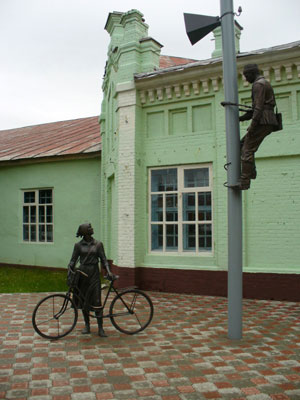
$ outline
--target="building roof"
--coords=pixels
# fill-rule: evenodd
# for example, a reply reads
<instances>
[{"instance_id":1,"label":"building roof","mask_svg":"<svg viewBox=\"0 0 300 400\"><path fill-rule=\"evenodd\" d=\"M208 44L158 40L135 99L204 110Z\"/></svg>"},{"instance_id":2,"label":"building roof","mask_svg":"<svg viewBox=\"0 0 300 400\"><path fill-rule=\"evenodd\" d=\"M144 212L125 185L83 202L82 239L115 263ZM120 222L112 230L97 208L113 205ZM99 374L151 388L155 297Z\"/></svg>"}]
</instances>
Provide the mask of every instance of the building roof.
<instances>
[{"instance_id":1,"label":"building roof","mask_svg":"<svg viewBox=\"0 0 300 400\"><path fill-rule=\"evenodd\" d=\"M152 78L152 77L171 72L179 71L200 66L204 66L211 65L222 62L222 57L217 57L204 60L195 60L181 59L187 61L180 63L178 62L173 65L165 66L160 69L151 72L139 73L134 75L136 80L147 78ZM280 52L292 49L300 48L300 41L296 41L289 43L285 44L256 50L248 52L242 52L237 54L237 58L241 58L255 55L270 54L274 52ZM175 57L168 57L175 60L180 60L179 58Z\"/></svg>"},{"instance_id":2,"label":"building roof","mask_svg":"<svg viewBox=\"0 0 300 400\"><path fill-rule=\"evenodd\" d=\"M179 57L169 56L165 55L161 55L160 58L160 62L159 67L163 69L166 68L191 63L198 61L199 60L190 59Z\"/></svg>"},{"instance_id":3,"label":"building roof","mask_svg":"<svg viewBox=\"0 0 300 400\"><path fill-rule=\"evenodd\" d=\"M90 117L73 120L63 121L50 123L0 131L0 162L19 160L29 160L61 156L71 156L77 154L90 155L101 151L101 144L100 127L98 121L98 117Z\"/></svg>"}]
</instances>

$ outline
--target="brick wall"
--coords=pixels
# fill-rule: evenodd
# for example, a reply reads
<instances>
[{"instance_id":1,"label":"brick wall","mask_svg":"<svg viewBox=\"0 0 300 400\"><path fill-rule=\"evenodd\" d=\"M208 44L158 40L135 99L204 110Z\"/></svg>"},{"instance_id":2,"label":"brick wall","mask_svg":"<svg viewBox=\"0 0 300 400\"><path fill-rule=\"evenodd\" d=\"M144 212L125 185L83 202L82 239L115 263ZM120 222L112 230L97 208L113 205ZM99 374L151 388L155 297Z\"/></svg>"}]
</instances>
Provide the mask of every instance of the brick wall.
<instances>
[{"instance_id":1,"label":"brick wall","mask_svg":"<svg viewBox=\"0 0 300 400\"><path fill-rule=\"evenodd\" d=\"M224 100L222 77L222 64L220 60L189 68L181 67L179 71L155 72L159 51L157 46L155 57L150 59L155 47L148 37L147 42L140 40L147 31L139 13L131 12L119 17L115 30L111 28L112 36L105 80L104 112L108 127L116 127L106 132L111 138L103 142L103 179L115 175L116 211L107 200L103 209L105 225L112 223L106 218L109 213L117 214L115 236L106 237L107 242L116 240L116 255L112 257L125 283L136 283L147 289L225 295L227 288L227 190L223 185L227 178L223 167L226 161L226 141L224 109L219 103ZM240 102L251 103L251 86L243 79L242 70L245 63L257 62L274 87L280 109L284 116L284 132L271 134L262 145L257 154L258 179L252 183L250 191L243 193L243 235L244 295L250 297L286 298L287 286L291 288L288 296L296 299L300 273L299 260L300 191L299 158L300 139L299 131L300 111L299 57L296 47L281 52L254 54L238 58L238 79ZM149 211L148 170L153 167L180 166L210 163L213 173L213 214L214 248L212 253L203 255L151 253L149 246ZM146 71L149 65L153 69L149 76L133 77L137 72ZM248 124L244 122L241 126L241 135L245 134ZM116 100L117 106L110 107L109 98ZM103 189L105 197L106 187L104 183ZM145 49L149 50L146 57L144 53ZM110 142L116 146L106 146Z\"/></svg>"},{"instance_id":2,"label":"brick wall","mask_svg":"<svg viewBox=\"0 0 300 400\"><path fill-rule=\"evenodd\" d=\"M208 271L182 270L158 268L125 268L112 265L112 270L120 277L117 283L119 288L135 285L144 290L205 295L227 297L227 271ZM294 274L252 273L243 273L243 298L250 298L289 301L300 301L300 274Z\"/></svg>"}]
</instances>

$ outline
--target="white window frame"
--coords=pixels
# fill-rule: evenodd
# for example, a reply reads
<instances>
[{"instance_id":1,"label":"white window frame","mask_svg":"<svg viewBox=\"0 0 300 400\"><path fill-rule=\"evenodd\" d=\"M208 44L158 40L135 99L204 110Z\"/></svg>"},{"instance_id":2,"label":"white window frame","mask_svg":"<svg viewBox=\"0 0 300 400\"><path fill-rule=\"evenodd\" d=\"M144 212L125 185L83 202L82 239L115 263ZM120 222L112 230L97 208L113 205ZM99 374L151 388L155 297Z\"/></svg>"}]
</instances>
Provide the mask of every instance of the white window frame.
<instances>
[{"instance_id":1,"label":"white window frame","mask_svg":"<svg viewBox=\"0 0 300 400\"><path fill-rule=\"evenodd\" d=\"M204 164L199 164L176 166L169 166L149 168L148 174L148 248L150 254L161 255L182 255L187 256L191 255L208 256L213 255L214 249L213 209L213 184L212 163L206 163ZM211 220L199 221L197 216L195 221L183 221L183 214L182 199L184 193L193 193L211 192ZM186 224L195 224L196 227L195 234L198 239L199 225L210 224L211 226L211 235L212 237L211 250L199 250L198 240L196 240L196 250L183 250L183 225ZM173 169L177 168L177 191L151 192L151 175L152 171L157 170ZM197 169L200 168L208 168L209 174L209 185L204 187L200 187L184 188L184 171L190 169ZM177 194L178 208L178 219L176 222L170 221L165 221L165 194ZM163 194L163 221L151 221L151 215L152 211L151 206L151 195ZM166 226L169 225L178 225L178 251L170 251L166 250ZM152 236L151 225L163 225L163 250L152 250ZM195 194L195 214L198 209L198 196Z\"/></svg>"},{"instance_id":2,"label":"white window frame","mask_svg":"<svg viewBox=\"0 0 300 400\"><path fill-rule=\"evenodd\" d=\"M53 188L45 187L47 188L29 189L23 189L22 192L22 242L25 243L54 244L54 202L53 195L54 197L54 192ZM52 203L39 203L39 192L45 190L51 190L52 194ZM25 193L30 193L35 192L35 202L25 202ZM47 221L47 206L52 206L52 221L50 222ZM45 240L40 240L39 233L39 226L44 226ZM35 226L36 240L31 240L30 226ZM47 240L47 226L52 226L52 240ZM28 218L28 222L24 222L24 210L25 206L29 208ZM24 240L24 226L28 226L29 230L28 231L29 236L28 240ZM44 222L40 222L40 207L44 207ZM31 221L31 207L35 207L35 222Z\"/></svg>"}]
</instances>

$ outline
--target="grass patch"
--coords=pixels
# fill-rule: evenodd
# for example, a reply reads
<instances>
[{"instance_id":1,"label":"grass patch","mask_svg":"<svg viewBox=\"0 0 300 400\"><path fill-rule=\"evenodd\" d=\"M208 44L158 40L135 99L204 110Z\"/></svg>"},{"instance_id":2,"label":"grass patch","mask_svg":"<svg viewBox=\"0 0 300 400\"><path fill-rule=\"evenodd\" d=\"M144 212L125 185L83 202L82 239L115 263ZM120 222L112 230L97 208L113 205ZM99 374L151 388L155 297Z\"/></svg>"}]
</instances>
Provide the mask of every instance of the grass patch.
<instances>
[{"instance_id":1,"label":"grass patch","mask_svg":"<svg viewBox=\"0 0 300 400\"><path fill-rule=\"evenodd\" d=\"M61 270L63 271L34 268L20 268L0 265L0 293L20 293L43 292L62 292L67 291L68 288L66 284L67 270Z\"/></svg>"}]
</instances>

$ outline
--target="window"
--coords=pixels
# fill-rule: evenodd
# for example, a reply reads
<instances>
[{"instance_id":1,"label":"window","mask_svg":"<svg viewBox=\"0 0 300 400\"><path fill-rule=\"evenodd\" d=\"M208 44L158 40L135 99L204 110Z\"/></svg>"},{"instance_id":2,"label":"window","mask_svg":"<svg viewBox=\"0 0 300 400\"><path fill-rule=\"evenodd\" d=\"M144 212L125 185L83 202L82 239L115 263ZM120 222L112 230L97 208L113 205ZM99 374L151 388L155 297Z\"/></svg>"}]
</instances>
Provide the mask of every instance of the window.
<instances>
[{"instance_id":1,"label":"window","mask_svg":"<svg viewBox=\"0 0 300 400\"><path fill-rule=\"evenodd\" d=\"M211 165L200 166L184 167L173 167L161 169L150 169L150 208L149 212L150 216L150 251L155 252L200 253L212 251L212 202Z\"/></svg>"},{"instance_id":2,"label":"window","mask_svg":"<svg viewBox=\"0 0 300 400\"><path fill-rule=\"evenodd\" d=\"M23 192L23 241L28 242L53 242L53 189L41 189L39 190L27 190Z\"/></svg>"}]
</instances>

